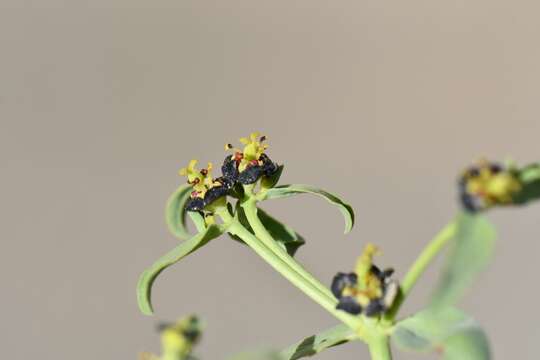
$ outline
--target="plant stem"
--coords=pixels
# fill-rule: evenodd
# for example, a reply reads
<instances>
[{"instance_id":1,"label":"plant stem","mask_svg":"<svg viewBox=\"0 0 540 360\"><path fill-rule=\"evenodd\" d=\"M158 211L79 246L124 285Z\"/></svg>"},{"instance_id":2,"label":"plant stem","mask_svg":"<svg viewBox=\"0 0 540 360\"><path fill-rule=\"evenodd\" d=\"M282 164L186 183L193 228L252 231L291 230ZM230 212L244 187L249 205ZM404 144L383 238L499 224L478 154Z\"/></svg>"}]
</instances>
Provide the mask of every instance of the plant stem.
<instances>
[{"instance_id":1,"label":"plant stem","mask_svg":"<svg viewBox=\"0 0 540 360\"><path fill-rule=\"evenodd\" d=\"M368 345L371 357L371 360L391 360L392 358L391 350L388 336L382 334L369 338Z\"/></svg>"},{"instance_id":2,"label":"plant stem","mask_svg":"<svg viewBox=\"0 0 540 360\"><path fill-rule=\"evenodd\" d=\"M400 293L393 307L385 317L387 319L393 320L395 317L400 307L418 280L432 261L450 240L455 237L457 226L453 220L443 228L430 242L424 249L415 261L403 279L400 286Z\"/></svg>"},{"instance_id":3,"label":"plant stem","mask_svg":"<svg viewBox=\"0 0 540 360\"><path fill-rule=\"evenodd\" d=\"M335 299L330 299L322 293L302 276L295 271L286 263L278 257L259 239L246 229L235 219L229 214L227 208L217 209L216 213L222 218L225 223L229 224L228 231L233 234L239 237L271 266L288 280L325 309L341 321L356 331L362 326L360 319L352 316L344 312L335 309L337 302Z\"/></svg>"},{"instance_id":4,"label":"plant stem","mask_svg":"<svg viewBox=\"0 0 540 360\"><path fill-rule=\"evenodd\" d=\"M257 203L254 198L250 198L242 204L248 221L255 234L272 252L293 269L302 276L314 286L323 294L331 299L335 298L329 289L325 286L292 257L276 242L261 222L257 214Z\"/></svg>"}]
</instances>

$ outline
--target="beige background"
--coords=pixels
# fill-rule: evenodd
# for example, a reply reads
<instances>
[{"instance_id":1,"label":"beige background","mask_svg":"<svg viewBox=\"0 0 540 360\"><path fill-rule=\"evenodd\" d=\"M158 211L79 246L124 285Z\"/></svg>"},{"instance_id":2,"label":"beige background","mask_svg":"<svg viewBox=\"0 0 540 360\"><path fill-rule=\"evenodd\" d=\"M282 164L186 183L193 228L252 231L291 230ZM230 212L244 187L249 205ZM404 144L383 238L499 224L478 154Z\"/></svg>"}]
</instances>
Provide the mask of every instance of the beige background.
<instances>
[{"instance_id":1,"label":"beige background","mask_svg":"<svg viewBox=\"0 0 540 360\"><path fill-rule=\"evenodd\" d=\"M219 162L224 156L222 145L258 128L270 137L272 158L287 165L283 181L312 183L340 194L356 208L358 223L351 236L343 236L340 214L321 200L303 196L274 202L265 206L304 234L310 244L299 251L299 258L327 284L338 270L349 270L365 241L377 242L385 251L378 263L395 266L401 276L420 248L455 212L455 176L462 167L483 154L498 159L510 155L522 163L539 159L540 30L537 1L209 1L46 1L0 0L1 242L0 254L2 359L134 359L138 351L159 348L154 322L197 311L207 322L206 338L197 351L205 360L217 360L243 349L264 344L279 347L334 324L334 320L247 250L223 237L165 273L155 284L156 318L143 317L136 308L135 284L140 271L177 243L164 226L163 209L166 198L182 180L175 172L192 157ZM537 359L540 325L538 278L539 206L520 210L493 212L490 216L501 231L495 260L462 305L484 325L491 337L497 359ZM358 343L327 351L320 359L368 359L367 351ZM424 304L435 277L434 271L424 279L404 311L410 313ZM414 359L418 356L396 353L396 359Z\"/></svg>"}]
</instances>

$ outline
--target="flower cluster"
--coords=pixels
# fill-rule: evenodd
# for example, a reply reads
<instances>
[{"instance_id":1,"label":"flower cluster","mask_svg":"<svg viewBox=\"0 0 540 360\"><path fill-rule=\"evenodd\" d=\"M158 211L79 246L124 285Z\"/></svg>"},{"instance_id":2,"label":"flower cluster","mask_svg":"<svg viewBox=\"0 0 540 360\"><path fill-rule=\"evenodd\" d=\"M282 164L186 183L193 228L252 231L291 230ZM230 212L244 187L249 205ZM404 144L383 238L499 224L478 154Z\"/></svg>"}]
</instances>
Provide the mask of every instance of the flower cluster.
<instances>
[{"instance_id":1,"label":"flower cluster","mask_svg":"<svg viewBox=\"0 0 540 360\"><path fill-rule=\"evenodd\" d=\"M334 277L331 287L332 292L339 302L336 308L352 314L357 315L362 313L369 317L377 316L383 313L391 307L398 293L399 287L397 281L391 279L394 270L390 268L383 271L376 266L372 264L372 259L378 250L373 244L368 244L359 259L355 272L347 273L339 273Z\"/></svg>"},{"instance_id":2,"label":"flower cluster","mask_svg":"<svg viewBox=\"0 0 540 360\"><path fill-rule=\"evenodd\" d=\"M265 151L269 146L264 143L267 137L261 136L257 132L250 134L249 138L241 138L240 141L245 146L242 150L234 148L230 143L225 146L227 150L234 149L234 154L226 157L221 168L222 176L214 179L211 174L212 170L212 163L208 164L207 168L200 170L196 169L197 160L191 160L188 166L180 170L180 175L187 176L188 182L193 188L190 198L186 205L187 211L201 211L218 199L228 194L231 189L237 184L247 185L256 183L263 176L272 176L278 169L278 165L271 161Z\"/></svg>"},{"instance_id":3,"label":"flower cluster","mask_svg":"<svg viewBox=\"0 0 540 360\"><path fill-rule=\"evenodd\" d=\"M200 170L196 169L197 160L191 160L187 168L183 168L179 171L180 175L187 176L188 178L188 182L193 188L190 198L186 205L186 209L189 211L201 211L208 205L212 203L217 199L227 194L227 191L233 186L223 177L213 179L211 174L212 168L212 164L209 162L207 168Z\"/></svg>"},{"instance_id":4,"label":"flower cluster","mask_svg":"<svg viewBox=\"0 0 540 360\"><path fill-rule=\"evenodd\" d=\"M270 159L264 151L269 147L265 143L266 137L254 132L247 138L241 138L240 141L244 146L243 150L235 148L230 144L226 144L225 148L228 150L233 150L234 154L226 157L223 163L222 168L223 176L233 183L238 183L246 185L254 183L263 176L270 176L278 170L278 166L273 162Z\"/></svg>"},{"instance_id":5,"label":"flower cluster","mask_svg":"<svg viewBox=\"0 0 540 360\"><path fill-rule=\"evenodd\" d=\"M465 170L459 180L459 186L460 198L463 208L470 212L478 212L499 205L508 205L513 203L514 198L522 189L522 185L515 170L505 167L500 164L483 160L476 165Z\"/></svg>"},{"instance_id":6,"label":"flower cluster","mask_svg":"<svg viewBox=\"0 0 540 360\"><path fill-rule=\"evenodd\" d=\"M158 326L158 329L161 333L162 348L164 354L175 355L175 358L185 358L191 351L193 347L201 338L201 325L199 319L193 315L179 320L175 323L163 323Z\"/></svg>"}]
</instances>

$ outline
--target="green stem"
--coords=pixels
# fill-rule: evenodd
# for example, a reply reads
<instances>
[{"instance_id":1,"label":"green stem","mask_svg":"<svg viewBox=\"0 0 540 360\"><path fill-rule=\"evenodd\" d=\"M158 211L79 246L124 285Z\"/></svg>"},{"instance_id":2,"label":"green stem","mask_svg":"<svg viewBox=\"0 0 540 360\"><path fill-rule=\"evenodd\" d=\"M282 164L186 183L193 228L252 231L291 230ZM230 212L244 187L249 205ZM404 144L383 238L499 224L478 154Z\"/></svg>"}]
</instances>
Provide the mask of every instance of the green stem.
<instances>
[{"instance_id":1,"label":"green stem","mask_svg":"<svg viewBox=\"0 0 540 360\"><path fill-rule=\"evenodd\" d=\"M271 266L288 280L325 309L341 321L353 329L358 330L361 326L360 319L352 316L344 312L335 309L337 302L335 299L331 300L310 283L302 276L292 269L269 249L259 239L246 229L235 219L228 213L227 209L223 208L216 211L225 223L229 224L228 231L233 234L239 237Z\"/></svg>"},{"instance_id":2,"label":"green stem","mask_svg":"<svg viewBox=\"0 0 540 360\"><path fill-rule=\"evenodd\" d=\"M374 337L373 337L368 341L368 345L371 357L371 360L391 360L392 358L391 350L388 336L384 335L379 335Z\"/></svg>"},{"instance_id":3,"label":"green stem","mask_svg":"<svg viewBox=\"0 0 540 360\"><path fill-rule=\"evenodd\" d=\"M250 198L242 204L248 221L256 236L277 256L294 270L302 276L320 291L324 295L331 299L335 298L329 289L325 286L292 257L276 242L261 222L257 214L257 202L254 198Z\"/></svg>"},{"instance_id":4,"label":"green stem","mask_svg":"<svg viewBox=\"0 0 540 360\"><path fill-rule=\"evenodd\" d=\"M450 240L455 237L457 226L453 220L443 228L431 241L424 249L415 261L403 279L400 286L400 293L395 303L390 312L386 315L385 319L394 319L400 307L420 277L432 261Z\"/></svg>"}]
</instances>

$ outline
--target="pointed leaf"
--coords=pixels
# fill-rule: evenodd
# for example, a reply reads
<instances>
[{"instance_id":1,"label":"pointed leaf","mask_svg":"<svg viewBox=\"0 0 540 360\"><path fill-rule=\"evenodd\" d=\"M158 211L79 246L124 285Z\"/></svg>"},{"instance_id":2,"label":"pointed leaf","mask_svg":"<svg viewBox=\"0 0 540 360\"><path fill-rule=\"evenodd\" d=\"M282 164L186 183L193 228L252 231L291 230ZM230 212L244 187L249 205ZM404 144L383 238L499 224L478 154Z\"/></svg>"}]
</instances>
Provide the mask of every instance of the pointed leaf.
<instances>
[{"instance_id":1,"label":"pointed leaf","mask_svg":"<svg viewBox=\"0 0 540 360\"><path fill-rule=\"evenodd\" d=\"M344 202L336 196L324 190L307 185L299 184L292 184L288 185L284 185L275 187L266 191L265 194L264 199L276 199L304 193L313 194L321 197L325 199L329 202L337 206L344 216L345 222L345 233L348 233L352 228L354 224L354 212L351 206Z\"/></svg>"},{"instance_id":2,"label":"pointed leaf","mask_svg":"<svg viewBox=\"0 0 540 360\"><path fill-rule=\"evenodd\" d=\"M187 240L185 240L158 260L150 267L143 272L139 279L137 287L137 297L140 310L147 315L151 315L153 312L151 301L151 292L153 283L159 274L168 267L179 261L184 257L201 247L205 245L210 241L220 236L224 231L219 225L210 225L207 229Z\"/></svg>"},{"instance_id":3,"label":"pointed leaf","mask_svg":"<svg viewBox=\"0 0 540 360\"><path fill-rule=\"evenodd\" d=\"M185 210L186 204L190 197L192 190L192 186L188 184L184 184L179 187L168 199L165 213L166 221L169 231L175 236L181 239L187 239L191 237L186 224L186 215L187 211Z\"/></svg>"},{"instance_id":4,"label":"pointed leaf","mask_svg":"<svg viewBox=\"0 0 540 360\"><path fill-rule=\"evenodd\" d=\"M457 218L457 231L455 239L450 245L449 253L438 284L432 298L432 307L442 307L455 304L472 282L477 273L484 269L490 260L493 250L496 233L492 225L481 215L465 213L460 213Z\"/></svg>"},{"instance_id":5,"label":"pointed leaf","mask_svg":"<svg viewBox=\"0 0 540 360\"><path fill-rule=\"evenodd\" d=\"M356 334L348 326L341 324L326 330L318 334L310 336L282 351L281 354L283 360L294 360L312 356L323 351L328 348L345 343L356 338Z\"/></svg>"},{"instance_id":6,"label":"pointed leaf","mask_svg":"<svg viewBox=\"0 0 540 360\"><path fill-rule=\"evenodd\" d=\"M292 228L276 219L260 208L257 209L257 214L260 220L272 237L277 242L293 257L299 247L305 244L305 240L302 236L295 232ZM244 227L254 234L254 233L247 219L243 208L237 204L236 209L237 218ZM236 236L229 234L233 239L242 242L242 240Z\"/></svg>"},{"instance_id":7,"label":"pointed leaf","mask_svg":"<svg viewBox=\"0 0 540 360\"><path fill-rule=\"evenodd\" d=\"M427 309L397 323L392 334L392 340L394 344L403 350L425 352L434 351L442 353L445 360L490 360L489 344L484 332L473 319L459 310L452 307L447 307L442 309Z\"/></svg>"}]
</instances>

